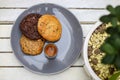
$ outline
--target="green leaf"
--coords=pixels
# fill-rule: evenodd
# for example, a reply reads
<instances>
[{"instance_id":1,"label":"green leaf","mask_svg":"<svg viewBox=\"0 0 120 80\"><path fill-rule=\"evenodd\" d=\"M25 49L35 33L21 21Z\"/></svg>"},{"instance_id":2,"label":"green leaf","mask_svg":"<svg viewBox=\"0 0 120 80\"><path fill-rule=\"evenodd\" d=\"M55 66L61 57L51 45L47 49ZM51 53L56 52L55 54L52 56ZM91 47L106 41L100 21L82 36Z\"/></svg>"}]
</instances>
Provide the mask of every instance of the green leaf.
<instances>
[{"instance_id":1,"label":"green leaf","mask_svg":"<svg viewBox=\"0 0 120 80\"><path fill-rule=\"evenodd\" d=\"M117 70L120 70L120 55L117 55L115 59L115 63L114 64Z\"/></svg>"},{"instance_id":2,"label":"green leaf","mask_svg":"<svg viewBox=\"0 0 120 80\"><path fill-rule=\"evenodd\" d=\"M120 34L120 25L117 25L118 31Z\"/></svg>"},{"instance_id":3,"label":"green leaf","mask_svg":"<svg viewBox=\"0 0 120 80\"><path fill-rule=\"evenodd\" d=\"M115 16L115 9L110 5L108 5L107 8L107 10L111 12L111 14L114 14Z\"/></svg>"},{"instance_id":4,"label":"green leaf","mask_svg":"<svg viewBox=\"0 0 120 80\"><path fill-rule=\"evenodd\" d=\"M114 31L115 33L114 27L112 25L110 28L109 26L106 30L107 33L109 34L113 34Z\"/></svg>"},{"instance_id":5,"label":"green leaf","mask_svg":"<svg viewBox=\"0 0 120 80\"><path fill-rule=\"evenodd\" d=\"M107 43L103 43L101 47L100 48L102 51L108 54L116 54L117 53L116 50L111 44Z\"/></svg>"},{"instance_id":6,"label":"green leaf","mask_svg":"<svg viewBox=\"0 0 120 80\"><path fill-rule=\"evenodd\" d=\"M115 48L117 53L119 52L120 46L120 38L119 34L114 34L116 33L112 34L113 35L109 37L104 41L111 44L113 48L114 47Z\"/></svg>"},{"instance_id":7,"label":"green leaf","mask_svg":"<svg viewBox=\"0 0 120 80\"><path fill-rule=\"evenodd\" d=\"M115 9L116 15L119 21L120 21L120 6L117 6Z\"/></svg>"},{"instance_id":8,"label":"green leaf","mask_svg":"<svg viewBox=\"0 0 120 80\"><path fill-rule=\"evenodd\" d=\"M113 35L111 34L115 35L113 34L119 34L120 32L120 26L116 25L117 26L111 26L109 27L105 30L107 33Z\"/></svg>"},{"instance_id":9,"label":"green leaf","mask_svg":"<svg viewBox=\"0 0 120 80\"><path fill-rule=\"evenodd\" d=\"M118 38L115 38L114 43L115 48L119 50L120 48L120 37L116 37Z\"/></svg>"},{"instance_id":10,"label":"green leaf","mask_svg":"<svg viewBox=\"0 0 120 80\"><path fill-rule=\"evenodd\" d=\"M116 79L120 76L120 72L118 72L114 74L107 80L118 80Z\"/></svg>"},{"instance_id":11,"label":"green leaf","mask_svg":"<svg viewBox=\"0 0 120 80\"><path fill-rule=\"evenodd\" d=\"M110 55L108 54L104 56L102 60L102 63L107 64L113 64L113 63L115 59L115 55Z\"/></svg>"},{"instance_id":12,"label":"green leaf","mask_svg":"<svg viewBox=\"0 0 120 80\"><path fill-rule=\"evenodd\" d=\"M111 21L108 15L105 15L101 17L100 20L101 21L104 23L109 23Z\"/></svg>"},{"instance_id":13,"label":"green leaf","mask_svg":"<svg viewBox=\"0 0 120 80\"><path fill-rule=\"evenodd\" d=\"M115 18L115 16L111 14L108 15L105 15L100 18L100 22L101 21L104 23L112 23L113 21L111 20Z\"/></svg>"},{"instance_id":14,"label":"green leaf","mask_svg":"<svg viewBox=\"0 0 120 80\"><path fill-rule=\"evenodd\" d=\"M114 16L111 20L111 22L112 26L116 26L118 21L119 20L115 17Z\"/></svg>"}]
</instances>

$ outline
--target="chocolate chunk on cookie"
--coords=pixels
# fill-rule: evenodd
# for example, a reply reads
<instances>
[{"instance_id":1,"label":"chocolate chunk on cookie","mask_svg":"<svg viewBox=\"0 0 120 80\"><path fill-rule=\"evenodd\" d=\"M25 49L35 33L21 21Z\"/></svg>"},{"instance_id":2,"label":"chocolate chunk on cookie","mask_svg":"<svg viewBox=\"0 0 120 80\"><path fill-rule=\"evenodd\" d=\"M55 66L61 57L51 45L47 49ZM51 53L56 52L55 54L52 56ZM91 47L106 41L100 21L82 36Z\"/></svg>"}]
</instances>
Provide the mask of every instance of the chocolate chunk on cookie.
<instances>
[{"instance_id":1,"label":"chocolate chunk on cookie","mask_svg":"<svg viewBox=\"0 0 120 80\"><path fill-rule=\"evenodd\" d=\"M20 24L20 29L22 33L23 34L28 38L34 40L40 39L41 37L38 32L37 27L38 19L42 16L40 14L30 13L32 14L27 14L29 15L25 16L25 19L24 17Z\"/></svg>"}]
</instances>

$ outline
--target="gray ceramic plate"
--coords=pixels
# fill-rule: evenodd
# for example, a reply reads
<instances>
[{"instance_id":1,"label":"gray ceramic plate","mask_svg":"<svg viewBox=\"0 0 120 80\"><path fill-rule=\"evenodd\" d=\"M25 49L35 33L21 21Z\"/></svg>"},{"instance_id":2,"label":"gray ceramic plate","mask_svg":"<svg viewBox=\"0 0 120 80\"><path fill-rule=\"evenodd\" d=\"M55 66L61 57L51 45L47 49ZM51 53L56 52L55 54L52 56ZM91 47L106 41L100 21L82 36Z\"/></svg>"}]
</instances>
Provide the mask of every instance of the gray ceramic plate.
<instances>
[{"instance_id":1,"label":"gray ceramic plate","mask_svg":"<svg viewBox=\"0 0 120 80\"><path fill-rule=\"evenodd\" d=\"M82 41L83 35L82 30L80 25L78 21L73 14L66 9L60 6L54 4L50 4L46 3L44 4L42 4L36 5L32 7L27 10L24 11L17 19L13 27L11 35L11 42L12 48L14 52L15 55L19 61L23 64L25 68L33 72L38 73L49 74L53 74L58 73L70 67L76 60L79 57L81 49L82 49L83 39ZM25 55L21 50L19 42L21 35L21 33L19 29L19 25L22 19L28 14L30 14L30 13L49 14L55 15L61 23L62 25L62 34L61 39L57 42L54 43L56 44L58 49L58 53L55 59L51 60L47 59L44 54L44 50L41 55L33 56ZM46 42L45 46L47 44Z\"/></svg>"}]
</instances>

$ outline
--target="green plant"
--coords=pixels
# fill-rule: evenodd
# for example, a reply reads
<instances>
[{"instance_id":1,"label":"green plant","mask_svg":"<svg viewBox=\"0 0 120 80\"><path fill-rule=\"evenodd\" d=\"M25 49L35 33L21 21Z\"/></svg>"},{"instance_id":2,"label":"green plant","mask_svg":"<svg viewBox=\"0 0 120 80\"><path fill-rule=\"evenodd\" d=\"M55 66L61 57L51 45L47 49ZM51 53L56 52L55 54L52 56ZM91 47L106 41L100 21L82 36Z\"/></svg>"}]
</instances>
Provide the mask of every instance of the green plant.
<instances>
[{"instance_id":1,"label":"green plant","mask_svg":"<svg viewBox=\"0 0 120 80\"><path fill-rule=\"evenodd\" d=\"M120 6L118 6L114 8L110 5L106 7L108 8L107 9L110 13L107 15L102 16L100 19L101 22L102 20L102 22L107 24L110 23L111 23L111 27L110 25L106 30L107 34L109 34L109 37L107 37L103 44L102 44L100 48L102 52L103 51L105 54L105 55L102 60L102 63L107 64L112 64L117 68L115 69L120 70Z\"/></svg>"},{"instance_id":2,"label":"green plant","mask_svg":"<svg viewBox=\"0 0 120 80\"><path fill-rule=\"evenodd\" d=\"M120 73L120 72L118 72L114 74L108 79L111 80L115 80L119 77Z\"/></svg>"}]
</instances>

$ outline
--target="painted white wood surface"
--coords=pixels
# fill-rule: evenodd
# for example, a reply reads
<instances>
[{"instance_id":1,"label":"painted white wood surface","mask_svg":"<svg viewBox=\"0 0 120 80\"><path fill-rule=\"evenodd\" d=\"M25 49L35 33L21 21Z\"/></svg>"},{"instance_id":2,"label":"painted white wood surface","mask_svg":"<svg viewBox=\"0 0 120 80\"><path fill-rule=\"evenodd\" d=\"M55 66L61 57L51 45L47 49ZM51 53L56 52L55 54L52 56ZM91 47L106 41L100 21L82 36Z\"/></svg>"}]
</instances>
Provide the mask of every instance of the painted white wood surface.
<instances>
[{"instance_id":1,"label":"painted white wood surface","mask_svg":"<svg viewBox=\"0 0 120 80\"><path fill-rule=\"evenodd\" d=\"M0 68L0 80L90 80L90 78L85 75L87 75L84 70L85 69L77 67L73 67L59 74L47 76L43 75L40 75L34 74L28 71L23 68Z\"/></svg>"},{"instance_id":2,"label":"painted white wood surface","mask_svg":"<svg viewBox=\"0 0 120 80\"><path fill-rule=\"evenodd\" d=\"M36 4L45 3L51 3L58 4L66 8L72 12L77 18L81 24L83 32L84 37L86 37L86 36L90 30L98 20L101 15L109 13L105 10L105 7L110 4L114 6L119 5L120 5L120 0L82 0L0 0L0 80L90 80L89 76L86 73L83 68L84 62L81 56L74 65L73 63L71 68L67 70L62 73L55 75L47 76L34 74L24 69L23 65L21 65L14 55L14 54L12 51L10 44L10 35L13 24L19 15L26 9Z\"/></svg>"},{"instance_id":3,"label":"painted white wood surface","mask_svg":"<svg viewBox=\"0 0 120 80\"><path fill-rule=\"evenodd\" d=\"M97 21L101 15L109 13L105 10L91 10L81 9L83 10L75 9L69 9L77 18L80 22L81 22L85 21L83 22L88 21ZM0 21L15 21L17 18L25 9L0 9L0 13L1 17L0 15Z\"/></svg>"},{"instance_id":4,"label":"painted white wood surface","mask_svg":"<svg viewBox=\"0 0 120 80\"><path fill-rule=\"evenodd\" d=\"M21 0L23 1L19 0L11 0L13 1L9 0L0 0L0 7L10 7L8 8L12 7L16 7L14 8L19 7L28 7L32 6L36 4L43 3L51 3L58 4L67 8L105 8L106 6L106 5L110 4L114 6L116 5L120 5L120 0L98 0L100 1L96 0Z\"/></svg>"}]
</instances>

